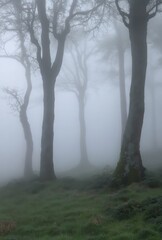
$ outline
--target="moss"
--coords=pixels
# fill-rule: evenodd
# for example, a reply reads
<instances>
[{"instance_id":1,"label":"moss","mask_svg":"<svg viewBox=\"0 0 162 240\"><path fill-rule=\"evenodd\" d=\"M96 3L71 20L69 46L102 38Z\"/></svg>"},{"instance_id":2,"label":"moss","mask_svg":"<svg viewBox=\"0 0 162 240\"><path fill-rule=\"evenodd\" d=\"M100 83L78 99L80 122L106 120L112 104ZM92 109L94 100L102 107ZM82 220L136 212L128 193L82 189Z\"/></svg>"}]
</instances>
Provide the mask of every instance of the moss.
<instances>
[{"instance_id":1,"label":"moss","mask_svg":"<svg viewBox=\"0 0 162 240\"><path fill-rule=\"evenodd\" d=\"M135 182L140 182L144 180L144 169L142 165L142 161L141 158L140 153L136 153L136 155L131 154L132 158L133 159L129 159L128 160L127 152L122 151L120 155L120 158L114 173L113 177L113 181L112 186L115 185L117 186L128 185ZM139 162L141 162L141 164L137 164ZM136 163L135 161L136 161L138 162ZM130 156L128 157L130 158ZM134 159L136 160L132 160Z\"/></svg>"},{"instance_id":2,"label":"moss","mask_svg":"<svg viewBox=\"0 0 162 240\"><path fill-rule=\"evenodd\" d=\"M155 223L157 224L158 222L157 218L158 219L160 220L160 224L162 224L162 197L160 196L161 197L146 199L148 200L143 202L143 207L145 211L144 215L144 219L150 222Z\"/></svg>"},{"instance_id":3,"label":"moss","mask_svg":"<svg viewBox=\"0 0 162 240\"><path fill-rule=\"evenodd\" d=\"M0 236L0 240L37 240L75 240L104 240L109 239L114 240L129 239L136 240L145 237L142 239L153 240L161 240L161 215L155 217L153 208L157 205L160 207L161 201L161 189L152 189L140 184L133 184L118 191L112 191L109 189L104 189L100 191L93 189L87 188L83 190L80 186L81 182L76 183L71 180L68 184L68 190L65 186L65 181L58 181L54 183L47 183L43 186L33 183L35 187L23 186L7 187L1 192L0 199L0 219L4 221L4 219L11 219L16 222L16 229L13 231L3 236ZM146 238L147 233L146 227L152 231L150 237ZM89 185L89 180L83 184ZM146 231L142 232L144 228Z\"/></svg>"},{"instance_id":4,"label":"moss","mask_svg":"<svg viewBox=\"0 0 162 240\"><path fill-rule=\"evenodd\" d=\"M158 176L157 172L156 174L152 172L146 172L146 174L145 178L143 182L144 185L150 188L160 188L158 187L162 186L162 183L161 176Z\"/></svg>"}]
</instances>

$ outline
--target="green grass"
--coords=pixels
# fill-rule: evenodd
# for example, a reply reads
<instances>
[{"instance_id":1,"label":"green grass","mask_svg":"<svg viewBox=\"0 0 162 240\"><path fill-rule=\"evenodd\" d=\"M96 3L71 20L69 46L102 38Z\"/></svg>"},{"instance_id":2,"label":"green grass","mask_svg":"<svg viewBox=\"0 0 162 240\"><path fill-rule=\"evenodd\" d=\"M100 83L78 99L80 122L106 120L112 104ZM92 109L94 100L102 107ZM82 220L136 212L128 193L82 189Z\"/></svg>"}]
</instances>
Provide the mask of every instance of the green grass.
<instances>
[{"instance_id":1,"label":"green grass","mask_svg":"<svg viewBox=\"0 0 162 240\"><path fill-rule=\"evenodd\" d=\"M7 240L146 240L161 240L162 230L162 190L159 184L153 188L149 188L147 184L134 184L126 188L118 190L111 190L105 187L101 189L99 182L102 183L107 181L86 180L88 181L64 179L66 180L59 180L54 183L41 183L37 181L30 183L21 183L11 184L0 190L0 222L11 221L16 223L16 227L14 227L9 231L0 234L0 239ZM157 215L155 214L157 210Z\"/></svg>"}]
</instances>

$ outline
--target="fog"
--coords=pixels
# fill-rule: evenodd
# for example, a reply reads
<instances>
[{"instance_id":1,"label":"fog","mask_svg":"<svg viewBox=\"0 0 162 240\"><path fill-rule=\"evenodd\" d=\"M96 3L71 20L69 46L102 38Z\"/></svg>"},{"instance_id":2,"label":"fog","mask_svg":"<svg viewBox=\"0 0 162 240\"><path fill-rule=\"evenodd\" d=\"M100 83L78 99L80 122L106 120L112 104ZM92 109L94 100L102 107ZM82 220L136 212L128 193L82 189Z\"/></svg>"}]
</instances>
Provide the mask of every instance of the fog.
<instances>
[{"instance_id":1,"label":"fog","mask_svg":"<svg viewBox=\"0 0 162 240\"><path fill-rule=\"evenodd\" d=\"M113 52L110 57L103 56L102 42L107 40L108 44L104 44L104 51L110 51L112 46L108 38L115 37L113 22L105 31L105 26L94 33L90 31L88 41L84 34L77 41L77 47L82 50L82 43L87 40L87 50L92 46L97 50L90 57L87 63L88 75L88 84L86 92L85 112L86 132L86 142L89 162L96 167L103 168L115 167L119 159L121 143L121 133L122 135L119 84L118 58ZM0 93L0 111L1 115L0 128L0 182L2 183L16 178L23 177L25 153L25 141L21 124L19 118L18 113L11 109L10 104L13 100L3 91L3 87L15 88L23 97L26 87L26 82L24 68L16 60L1 57L0 60L0 88L2 89ZM62 173L73 168L77 167L80 161L80 138L78 102L74 92L63 86L65 81L68 85L69 77L65 70L67 66L72 71L76 71L69 52L69 48L67 43L64 56L63 67L57 79L55 91L55 100L54 145L54 164L57 177ZM149 168L162 167L161 157L162 151L162 127L161 123L162 115L162 78L162 70L161 66L162 50L152 44L152 30L162 19L157 17L149 23L148 38L148 62L145 93L145 112L141 143L141 149L144 166ZM32 71L32 92L27 113L32 132L34 145L33 162L33 167L35 174L39 174L40 164L41 141L43 109L43 99L42 80L38 69ZM129 94L131 78L131 56L130 47L128 43L125 53L126 90L127 106L127 111L129 108ZM16 52L15 41L11 41L7 47L7 51L12 53ZM119 24L125 38L129 39L127 30L120 21ZM72 48L73 55L76 51ZM154 90L154 96L151 95Z\"/></svg>"}]
</instances>

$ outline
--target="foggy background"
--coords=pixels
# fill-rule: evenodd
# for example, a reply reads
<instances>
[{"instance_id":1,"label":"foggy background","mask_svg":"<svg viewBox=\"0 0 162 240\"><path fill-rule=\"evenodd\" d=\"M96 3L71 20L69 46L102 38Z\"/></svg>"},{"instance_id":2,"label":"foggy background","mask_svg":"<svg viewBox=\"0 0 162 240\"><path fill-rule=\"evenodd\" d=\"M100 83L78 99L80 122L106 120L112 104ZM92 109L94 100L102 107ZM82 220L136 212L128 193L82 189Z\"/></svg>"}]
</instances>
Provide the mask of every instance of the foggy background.
<instances>
[{"instance_id":1,"label":"foggy background","mask_svg":"<svg viewBox=\"0 0 162 240\"><path fill-rule=\"evenodd\" d=\"M86 105L85 110L87 137L87 145L89 161L96 166L102 167L115 166L119 158L121 139L121 124L118 69L118 59L114 55L106 59L103 56L101 48L101 42L114 36L113 23L107 30L102 29L94 35L91 33L87 43L88 47L95 46L96 49L88 61L88 89L86 95ZM152 36L156 36L156 31L162 31L161 28L154 29L162 19L159 15L149 23L148 36L148 62L145 95L145 113L141 144L142 155L144 162L144 166L158 167L160 163L162 151L162 126L161 122L162 116L162 70L161 66L162 60L162 53L157 46L152 43ZM76 166L80 160L79 133L78 104L75 94L67 89L63 89L60 85L62 78L67 79L63 69L57 80L56 93L55 116L54 147L54 162L57 175ZM23 176L25 144L22 128L19 121L18 114L13 112L8 104L10 100L8 96L2 91L0 91L0 111L1 115L0 126L0 181L3 182L15 178ZM36 173L39 172L40 160L40 149L42 118L42 81L38 71L33 72L32 79L33 88L28 110L28 116L32 131L34 143L33 168ZM15 88L23 95L26 84L23 67L19 63L14 60L0 58L0 88L6 87ZM126 88L127 96L127 106L129 101L129 90L131 78L131 64L130 47L128 46L125 53ZM67 65L72 69L74 68L67 47L64 58L63 67ZM15 43L8 45L9 51L14 52L15 48ZM128 38L127 31L121 23L124 36ZM113 47L109 42L105 47L105 52ZM155 92L155 98L153 103L152 93L153 89ZM81 46L83 40L77 44Z\"/></svg>"}]
</instances>

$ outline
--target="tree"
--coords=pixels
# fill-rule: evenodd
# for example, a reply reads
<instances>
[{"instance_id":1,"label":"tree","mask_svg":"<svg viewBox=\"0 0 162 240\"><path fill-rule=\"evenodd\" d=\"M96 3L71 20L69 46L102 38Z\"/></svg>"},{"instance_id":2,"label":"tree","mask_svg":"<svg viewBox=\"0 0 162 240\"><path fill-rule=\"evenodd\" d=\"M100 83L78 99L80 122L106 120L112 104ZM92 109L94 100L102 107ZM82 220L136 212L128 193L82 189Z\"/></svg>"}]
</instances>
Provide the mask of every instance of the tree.
<instances>
[{"instance_id":1,"label":"tree","mask_svg":"<svg viewBox=\"0 0 162 240\"><path fill-rule=\"evenodd\" d=\"M14 29L10 30L9 32L8 27L8 26L11 22L11 18L6 15L5 14L6 18L0 22L2 23L1 27L1 35L7 34L12 31L12 32L16 33L16 39L19 46L16 54L8 54L6 50L4 49L6 54L0 55L0 57L13 59L15 60L22 65L25 71L25 75L27 87L25 93L24 97L22 98L15 89L11 89L7 88L3 90L12 97L12 101L14 101L15 102L10 104L10 105L14 111L18 112L20 120L23 130L26 143L25 165L24 170L24 177L29 179L33 176L32 163L33 147L33 143L32 134L30 126L28 119L27 112L28 107L32 89L31 74L31 65L30 61L25 44L25 34L23 30L23 25L21 21L21 13L19 10L19 5L17 1L11 2L13 1L9 1L2 5L5 7L9 8L9 3L12 3L15 11L13 24ZM8 12L9 13L11 9L9 9ZM2 1L1 4L3 3ZM6 43L6 38L5 41Z\"/></svg>"},{"instance_id":2,"label":"tree","mask_svg":"<svg viewBox=\"0 0 162 240\"><path fill-rule=\"evenodd\" d=\"M78 37L74 39L73 37L72 40L71 39L69 43L68 56L69 61L71 57L72 63L64 69L64 75L66 75L66 79L64 81L60 82L59 86L63 89L73 92L77 98L79 110L79 114L80 142L80 167L84 170L85 168L90 166L90 164L88 158L87 150L86 137L86 131L85 110L87 96L88 80L88 61L91 56L92 56L93 52L93 47L88 46L88 39L89 41L87 34L82 33L82 36L78 35L80 39L78 43ZM63 79L65 78L64 76Z\"/></svg>"},{"instance_id":3,"label":"tree","mask_svg":"<svg viewBox=\"0 0 162 240\"><path fill-rule=\"evenodd\" d=\"M31 177L33 177L32 163L33 147L33 142L31 130L30 125L28 121L26 110L26 103L28 107L27 101L28 95L28 90L27 90L23 100L17 90L8 88L4 88L3 91L11 97L10 106L13 112L18 112L20 121L22 126L25 138L26 144L25 164L24 169L24 177L27 179L31 179Z\"/></svg>"},{"instance_id":4,"label":"tree","mask_svg":"<svg viewBox=\"0 0 162 240\"><path fill-rule=\"evenodd\" d=\"M115 178L120 182L124 184L129 184L133 182L138 182L143 180L145 171L142 162L140 150L140 141L142 128L143 124L144 110L144 94L145 82L147 63L147 27L149 19L150 19L156 15L160 1L156 0L155 1L145 0L135 0L137 1L131 0L125 2L128 3L129 12L124 11L119 3L119 0L115 1L118 10L123 20L124 24L128 27L131 45L132 61L132 75L130 95L130 101L129 112L126 126L123 138L121 149L120 158L114 174Z\"/></svg>"},{"instance_id":5,"label":"tree","mask_svg":"<svg viewBox=\"0 0 162 240\"><path fill-rule=\"evenodd\" d=\"M43 114L42 137L41 142L41 159L40 176L42 180L51 180L57 178L54 171L53 158L53 142L54 134L53 130L54 122L54 111L55 97L54 90L57 77L61 70L64 53L65 44L67 36L71 29L71 25L74 19L78 23L81 16L87 19L102 5L103 1L96 3L95 1L89 2L88 7L92 5L92 7L87 10L86 6L87 4L83 2L83 6L84 11L81 11L81 6L80 4L82 1L77 0L73 0L71 3L67 4L67 1L55 0L50 1L42 0L28 1L19 0L19 4L21 5L21 10L24 14L26 18L24 20L27 26L27 30L30 36L31 43L33 43L36 48L36 58L39 66L42 79L43 83L43 92L44 98L43 105L44 109ZM52 37L57 41L56 54L55 56L52 56L51 47L50 41Z\"/></svg>"}]
</instances>

